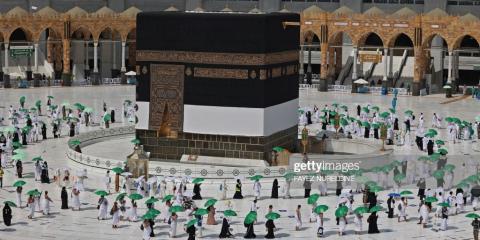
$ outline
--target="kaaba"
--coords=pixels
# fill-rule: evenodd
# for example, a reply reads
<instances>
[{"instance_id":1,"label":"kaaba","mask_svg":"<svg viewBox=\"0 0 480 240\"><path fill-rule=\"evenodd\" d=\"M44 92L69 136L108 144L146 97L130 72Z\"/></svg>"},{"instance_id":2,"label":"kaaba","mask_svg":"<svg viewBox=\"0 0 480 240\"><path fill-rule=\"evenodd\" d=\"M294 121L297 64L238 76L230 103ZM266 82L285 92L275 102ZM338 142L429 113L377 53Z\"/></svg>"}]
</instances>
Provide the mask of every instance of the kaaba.
<instances>
[{"instance_id":1,"label":"kaaba","mask_svg":"<svg viewBox=\"0 0 480 240\"><path fill-rule=\"evenodd\" d=\"M137 15L137 65L138 83L136 88L137 114L136 135L150 155L152 160L166 160L195 159L200 156L230 160L241 159L269 160L272 148L278 146L293 150L297 141L298 131L297 111L298 107L299 27L284 27L284 22L299 22L299 15L292 13L272 13L258 14L236 13L148 12Z\"/></svg>"}]
</instances>

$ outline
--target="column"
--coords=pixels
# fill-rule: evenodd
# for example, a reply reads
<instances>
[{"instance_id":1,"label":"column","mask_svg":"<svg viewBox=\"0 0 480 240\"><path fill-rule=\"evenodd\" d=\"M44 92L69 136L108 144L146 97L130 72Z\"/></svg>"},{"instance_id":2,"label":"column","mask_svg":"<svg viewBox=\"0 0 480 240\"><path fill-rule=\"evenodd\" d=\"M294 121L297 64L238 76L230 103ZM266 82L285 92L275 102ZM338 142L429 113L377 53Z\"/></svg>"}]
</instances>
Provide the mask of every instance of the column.
<instances>
[{"instance_id":1,"label":"column","mask_svg":"<svg viewBox=\"0 0 480 240\"><path fill-rule=\"evenodd\" d=\"M353 49L353 58L352 75L352 82L356 80L357 80L358 76L357 78L357 49L355 46Z\"/></svg>"},{"instance_id":2,"label":"column","mask_svg":"<svg viewBox=\"0 0 480 240\"><path fill-rule=\"evenodd\" d=\"M387 81L388 79L388 48L384 48L384 60L383 58L384 64L384 74L383 81Z\"/></svg>"},{"instance_id":3,"label":"column","mask_svg":"<svg viewBox=\"0 0 480 240\"><path fill-rule=\"evenodd\" d=\"M112 59L113 57L112 64L112 69L116 69L116 43L114 39L112 39Z\"/></svg>"},{"instance_id":4,"label":"column","mask_svg":"<svg viewBox=\"0 0 480 240\"><path fill-rule=\"evenodd\" d=\"M9 43L4 43L5 51L4 65L5 69L4 72L5 74L8 73L9 61Z\"/></svg>"},{"instance_id":5,"label":"column","mask_svg":"<svg viewBox=\"0 0 480 240\"><path fill-rule=\"evenodd\" d=\"M335 56L336 48L332 47L330 47L328 51L328 80L332 83L334 82L335 72Z\"/></svg>"},{"instance_id":6,"label":"column","mask_svg":"<svg viewBox=\"0 0 480 240\"><path fill-rule=\"evenodd\" d=\"M85 51L86 49L85 58L85 70L90 70L89 63L89 44L88 40L84 40L85 42Z\"/></svg>"},{"instance_id":7,"label":"column","mask_svg":"<svg viewBox=\"0 0 480 240\"><path fill-rule=\"evenodd\" d=\"M299 63L299 82L301 85L304 81L304 47L302 43L300 46Z\"/></svg>"},{"instance_id":8,"label":"column","mask_svg":"<svg viewBox=\"0 0 480 240\"><path fill-rule=\"evenodd\" d=\"M388 78L392 79L393 77L393 65L394 53L394 49L390 49L390 57L388 71L389 71Z\"/></svg>"},{"instance_id":9,"label":"column","mask_svg":"<svg viewBox=\"0 0 480 240\"><path fill-rule=\"evenodd\" d=\"M308 48L308 52L307 69L307 84L311 84L312 82L312 75L311 58L311 46L309 46Z\"/></svg>"},{"instance_id":10,"label":"column","mask_svg":"<svg viewBox=\"0 0 480 240\"><path fill-rule=\"evenodd\" d=\"M121 59L121 72L126 72L125 59L126 46L126 42L124 41L122 41L121 46L122 44Z\"/></svg>"},{"instance_id":11,"label":"column","mask_svg":"<svg viewBox=\"0 0 480 240\"><path fill-rule=\"evenodd\" d=\"M93 72L96 73L98 73L98 41L94 41L94 68Z\"/></svg>"},{"instance_id":12,"label":"column","mask_svg":"<svg viewBox=\"0 0 480 240\"><path fill-rule=\"evenodd\" d=\"M453 53L454 52L450 51L448 53L448 73L447 84L451 85L452 83L452 61Z\"/></svg>"},{"instance_id":13,"label":"column","mask_svg":"<svg viewBox=\"0 0 480 240\"><path fill-rule=\"evenodd\" d=\"M38 72L38 48L39 44L38 43L34 43L34 71L37 72Z\"/></svg>"},{"instance_id":14,"label":"column","mask_svg":"<svg viewBox=\"0 0 480 240\"><path fill-rule=\"evenodd\" d=\"M70 73L70 40L66 39L64 39L63 42L63 73L68 74Z\"/></svg>"},{"instance_id":15,"label":"column","mask_svg":"<svg viewBox=\"0 0 480 240\"><path fill-rule=\"evenodd\" d=\"M327 80L328 76L328 43L322 42L320 46L321 62L320 76L319 91L326 92L328 88Z\"/></svg>"}]
</instances>

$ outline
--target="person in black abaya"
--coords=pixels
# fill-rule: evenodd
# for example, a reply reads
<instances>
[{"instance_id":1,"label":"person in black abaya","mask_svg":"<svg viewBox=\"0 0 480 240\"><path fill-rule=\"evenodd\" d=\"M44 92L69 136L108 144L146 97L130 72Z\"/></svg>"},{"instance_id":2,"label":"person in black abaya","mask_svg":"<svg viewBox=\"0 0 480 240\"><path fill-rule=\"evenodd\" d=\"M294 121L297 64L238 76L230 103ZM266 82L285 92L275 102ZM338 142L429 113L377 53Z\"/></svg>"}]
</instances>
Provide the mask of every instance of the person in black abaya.
<instances>
[{"instance_id":1,"label":"person in black abaya","mask_svg":"<svg viewBox=\"0 0 480 240\"><path fill-rule=\"evenodd\" d=\"M379 128L374 128L374 137L375 139L379 139Z\"/></svg>"},{"instance_id":2,"label":"person in black abaya","mask_svg":"<svg viewBox=\"0 0 480 240\"><path fill-rule=\"evenodd\" d=\"M189 226L186 230L186 231L188 234L188 240L195 240L195 234L196 230L195 225L193 225Z\"/></svg>"},{"instance_id":3,"label":"person in black abaya","mask_svg":"<svg viewBox=\"0 0 480 240\"><path fill-rule=\"evenodd\" d=\"M376 212L374 212L368 217L367 222L369 223L368 228L368 234L371 234L380 233L378 229L377 221L378 219L378 215L377 217Z\"/></svg>"},{"instance_id":4,"label":"person in black abaya","mask_svg":"<svg viewBox=\"0 0 480 240\"><path fill-rule=\"evenodd\" d=\"M42 166L41 177L41 183L50 183L48 169L48 165L46 161L45 161Z\"/></svg>"},{"instance_id":5,"label":"person in black abaya","mask_svg":"<svg viewBox=\"0 0 480 240\"><path fill-rule=\"evenodd\" d=\"M111 113L111 122L114 123L115 123L115 112L112 108Z\"/></svg>"},{"instance_id":6,"label":"person in black abaya","mask_svg":"<svg viewBox=\"0 0 480 240\"><path fill-rule=\"evenodd\" d=\"M66 190L66 187L62 187L61 194L61 199L62 203L61 205L61 209L68 209L68 194Z\"/></svg>"},{"instance_id":7,"label":"person in black abaya","mask_svg":"<svg viewBox=\"0 0 480 240\"><path fill-rule=\"evenodd\" d=\"M387 199L388 213L388 218L394 218L394 213L395 199L394 201L393 196L389 196L388 201Z\"/></svg>"},{"instance_id":8,"label":"person in black abaya","mask_svg":"<svg viewBox=\"0 0 480 240\"><path fill-rule=\"evenodd\" d=\"M12 215L12 211L9 205L5 203L5 205L3 209L3 219L4 223L6 226L10 226L11 224Z\"/></svg>"},{"instance_id":9,"label":"person in black abaya","mask_svg":"<svg viewBox=\"0 0 480 240\"><path fill-rule=\"evenodd\" d=\"M430 139L427 144L427 149L428 155L432 155L434 152L433 150L434 144L433 140Z\"/></svg>"},{"instance_id":10,"label":"person in black abaya","mask_svg":"<svg viewBox=\"0 0 480 240\"><path fill-rule=\"evenodd\" d=\"M22 162L21 161L17 161L16 164L17 174L18 178L22 178L23 168Z\"/></svg>"},{"instance_id":11,"label":"person in black abaya","mask_svg":"<svg viewBox=\"0 0 480 240\"><path fill-rule=\"evenodd\" d=\"M311 112L309 111L307 111L306 114L307 119L307 123L308 125L312 124L311 116L312 116Z\"/></svg>"},{"instance_id":12,"label":"person in black abaya","mask_svg":"<svg viewBox=\"0 0 480 240\"><path fill-rule=\"evenodd\" d=\"M365 127L364 138L369 138L370 134L370 128L369 127Z\"/></svg>"},{"instance_id":13,"label":"person in black abaya","mask_svg":"<svg viewBox=\"0 0 480 240\"><path fill-rule=\"evenodd\" d=\"M58 130L58 125L55 123L54 122L52 131L54 138L58 138L57 134Z\"/></svg>"},{"instance_id":14,"label":"person in black abaya","mask_svg":"<svg viewBox=\"0 0 480 240\"><path fill-rule=\"evenodd\" d=\"M74 137L75 135L75 126L73 122L71 123L70 124L70 128L69 135L70 137Z\"/></svg>"},{"instance_id":15,"label":"person in black abaya","mask_svg":"<svg viewBox=\"0 0 480 240\"><path fill-rule=\"evenodd\" d=\"M222 226L221 228L221 232L219 236L219 238L228 238L233 237L233 235L230 231L230 224L228 222L227 218L223 218Z\"/></svg>"},{"instance_id":16,"label":"person in black abaya","mask_svg":"<svg viewBox=\"0 0 480 240\"><path fill-rule=\"evenodd\" d=\"M237 182L235 188L235 195L234 193L233 199L243 199L242 190L242 185L240 179L237 179Z\"/></svg>"},{"instance_id":17,"label":"person in black abaya","mask_svg":"<svg viewBox=\"0 0 480 240\"><path fill-rule=\"evenodd\" d=\"M398 118L395 118L394 123L394 130L399 130L399 126L398 122L399 122Z\"/></svg>"},{"instance_id":18,"label":"person in black abaya","mask_svg":"<svg viewBox=\"0 0 480 240\"><path fill-rule=\"evenodd\" d=\"M326 130L327 128L327 123L324 121L322 121L321 126L322 130Z\"/></svg>"},{"instance_id":19,"label":"person in black abaya","mask_svg":"<svg viewBox=\"0 0 480 240\"><path fill-rule=\"evenodd\" d=\"M361 110L361 106L359 105L357 105L357 116L360 116Z\"/></svg>"},{"instance_id":20,"label":"person in black abaya","mask_svg":"<svg viewBox=\"0 0 480 240\"><path fill-rule=\"evenodd\" d=\"M46 140L47 138L47 133L46 124L42 124L41 130L42 132L42 136L43 140Z\"/></svg>"},{"instance_id":21,"label":"person in black abaya","mask_svg":"<svg viewBox=\"0 0 480 240\"><path fill-rule=\"evenodd\" d=\"M19 142L19 135L17 131L16 130L13 134L13 138L12 141L15 142Z\"/></svg>"},{"instance_id":22,"label":"person in black abaya","mask_svg":"<svg viewBox=\"0 0 480 240\"><path fill-rule=\"evenodd\" d=\"M26 131L22 131L22 145L27 145L27 132Z\"/></svg>"},{"instance_id":23,"label":"person in black abaya","mask_svg":"<svg viewBox=\"0 0 480 240\"><path fill-rule=\"evenodd\" d=\"M256 236L254 232L254 222L253 222L249 224L247 224L243 225L247 228L247 231L244 237L245 238L247 239L256 238Z\"/></svg>"},{"instance_id":24,"label":"person in black abaya","mask_svg":"<svg viewBox=\"0 0 480 240\"><path fill-rule=\"evenodd\" d=\"M277 199L278 197L278 188L279 188L278 184L278 180L276 179L275 178L272 185L271 198L273 198Z\"/></svg>"},{"instance_id":25,"label":"person in black abaya","mask_svg":"<svg viewBox=\"0 0 480 240\"><path fill-rule=\"evenodd\" d=\"M202 199L201 194L201 190L200 185L201 184L198 183L194 184L193 191L194 194L192 198L194 200L200 200Z\"/></svg>"},{"instance_id":26,"label":"person in black abaya","mask_svg":"<svg viewBox=\"0 0 480 240\"><path fill-rule=\"evenodd\" d=\"M267 229L267 235L264 237L267 239L271 239L275 238L274 232L275 226L274 221L272 219L268 219L270 220L267 220L265 225Z\"/></svg>"}]
</instances>

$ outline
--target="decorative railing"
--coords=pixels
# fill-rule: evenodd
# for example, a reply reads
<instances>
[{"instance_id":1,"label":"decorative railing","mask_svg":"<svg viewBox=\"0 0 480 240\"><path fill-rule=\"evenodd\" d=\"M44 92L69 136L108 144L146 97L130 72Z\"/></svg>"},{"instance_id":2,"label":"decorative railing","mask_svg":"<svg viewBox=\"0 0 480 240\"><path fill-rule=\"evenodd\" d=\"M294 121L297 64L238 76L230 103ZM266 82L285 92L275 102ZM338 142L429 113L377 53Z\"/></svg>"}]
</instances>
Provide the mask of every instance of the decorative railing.
<instances>
[{"instance_id":1,"label":"decorative railing","mask_svg":"<svg viewBox=\"0 0 480 240\"><path fill-rule=\"evenodd\" d=\"M288 170L287 166L277 167L279 166L269 167L239 167L220 165L210 165L190 163L177 163L157 161L149 161L149 172L151 175L172 176L174 177L181 176L201 177L214 179L227 178L232 179L238 177L247 177L259 174L265 177L270 177L275 178L283 176ZM70 139L73 140L80 140L81 143L80 148L102 141L106 141L109 139L132 135L136 132L134 126L120 127L96 130L84 133ZM126 159L112 159L89 155L88 154L76 152L70 145L66 152L66 157L75 162L92 168L109 169L116 167L122 167Z\"/></svg>"}]
</instances>

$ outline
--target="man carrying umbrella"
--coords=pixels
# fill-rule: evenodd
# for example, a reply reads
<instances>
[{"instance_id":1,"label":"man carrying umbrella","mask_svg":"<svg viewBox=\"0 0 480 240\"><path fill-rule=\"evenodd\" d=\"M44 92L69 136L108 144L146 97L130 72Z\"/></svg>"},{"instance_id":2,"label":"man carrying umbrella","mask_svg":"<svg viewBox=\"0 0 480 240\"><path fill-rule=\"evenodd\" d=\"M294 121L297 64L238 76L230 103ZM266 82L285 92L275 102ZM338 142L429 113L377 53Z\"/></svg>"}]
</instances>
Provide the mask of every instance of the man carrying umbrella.
<instances>
[{"instance_id":1,"label":"man carrying umbrella","mask_svg":"<svg viewBox=\"0 0 480 240\"><path fill-rule=\"evenodd\" d=\"M479 222L478 218L475 218L472 222L471 224L473 228L473 230L474 240L478 240L480 238L478 238L480 226L480 220Z\"/></svg>"}]
</instances>

